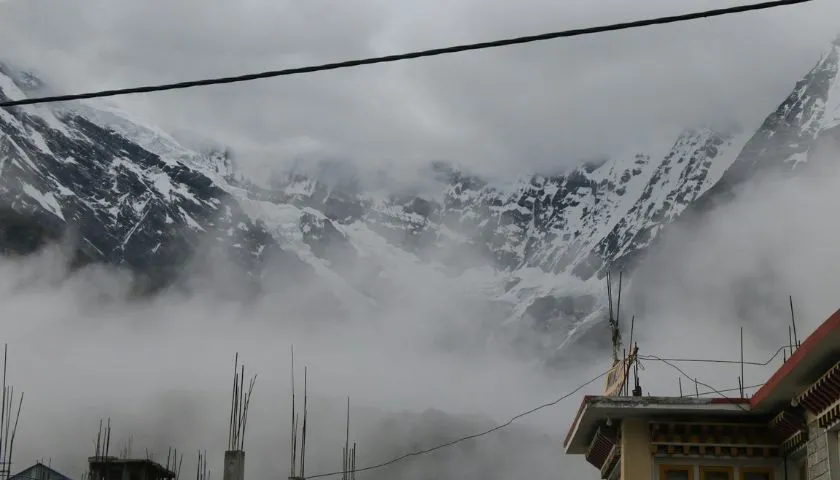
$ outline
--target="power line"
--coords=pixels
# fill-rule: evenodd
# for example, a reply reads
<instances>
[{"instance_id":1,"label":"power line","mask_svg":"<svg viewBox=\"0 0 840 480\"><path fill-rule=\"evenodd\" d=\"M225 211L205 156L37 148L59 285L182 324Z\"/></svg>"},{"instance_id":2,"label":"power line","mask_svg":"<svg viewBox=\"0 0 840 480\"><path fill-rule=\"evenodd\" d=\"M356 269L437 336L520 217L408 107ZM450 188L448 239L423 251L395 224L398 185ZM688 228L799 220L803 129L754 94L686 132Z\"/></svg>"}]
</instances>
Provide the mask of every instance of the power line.
<instances>
[{"instance_id":1,"label":"power line","mask_svg":"<svg viewBox=\"0 0 840 480\"><path fill-rule=\"evenodd\" d=\"M767 360L763 362L754 362L735 360L702 359L696 358L662 358L651 355L639 355L638 358L642 360L649 360L666 361L678 363L711 363L734 364L740 364L758 366L767 366L783 352L791 346L782 346Z\"/></svg>"},{"instance_id":2,"label":"power line","mask_svg":"<svg viewBox=\"0 0 840 480\"><path fill-rule=\"evenodd\" d=\"M721 397L730 400L737 400L724 394L723 391L716 389L710 385L699 381L696 378L689 375L682 369L669 361L660 357L653 355L648 355L654 360L660 361L676 370L683 376L689 380L707 388L712 392L709 393L716 393ZM733 401L733 404L743 411L748 412L749 409Z\"/></svg>"},{"instance_id":3,"label":"power line","mask_svg":"<svg viewBox=\"0 0 840 480\"><path fill-rule=\"evenodd\" d=\"M757 384L743 387L735 387L724 389L717 390L713 391L712 390L704 391L694 394L687 393L681 396L687 398L689 397L702 396L708 395L714 393L718 394L722 393L739 391L743 388L745 390L754 388L758 388L763 387L764 383Z\"/></svg>"},{"instance_id":4,"label":"power line","mask_svg":"<svg viewBox=\"0 0 840 480\"><path fill-rule=\"evenodd\" d=\"M411 457L420 456L458 444L462 442L484 436L507 427L511 425L514 421L548 407L553 406L568 398L596 381L607 375L612 369L610 369L580 385L573 390L565 394L552 402L546 403L519 414L511 418L502 424L479 433L466 436L429 448L411 452L381 463L361 468L354 469L353 472L362 472L382 468L401 461ZM341 475L346 472L340 471L307 476L306 479L318 478Z\"/></svg>"},{"instance_id":5,"label":"power line","mask_svg":"<svg viewBox=\"0 0 840 480\"><path fill-rule=\"evenodd\" d=\"M765 2L670 16L660 17L606 25L583 28L469 44L459 45L441 48L331 63L313 66L301 67L235 76L206 79L165 84L118 89L76 94L50 96L1 102L0 107L8 107L115 96L120 95L154 92L250 81L261 79L339 69L449 54L475 50L487 49L598 33L674 23L785 6L809 2L814 0L776 0Z\"/></svg>"},{"instance_id":6,"label":"power line","mask_svg":"<svg viewBox=\"0 0 840 480\"><path fill-rule=\"evenodd\" d=\"M607 375L612 369L610 369L587 381L561 397L551 402L536 407L512 417L504 423L479 433L458 438L454 440L425 449L413 451L384 462L353 470L355 472L369 471L385 467L415 456L420 456L458 444L466 441L484 436L507 427L517 420L543 409L557 404L578 392L584 388ZM664 358L654 355L647 355L638 357L641 359L659 361L673 368L686 378L710 390L699 393L705 395L712 393L731 400L723 393L745 389L762 387L764 383L749 386L726 389L717 389L690 376L683 370L672 362L736 363L740 363L740 361L689 358L673 359ZM753 365L767 365L783 351L788 346L783 346L765 362L744 362ZM343 475L344 471L336 471L306 477L307 479ZM747 411L744 407L735 403L740 409Z\"/></svg>"},{"instance_id":7,"label":"power line","mask_svg":"<svg viewBox=\"0 0 840 480\"><path fill-rule=\"evenodd\" d=\"M718 363L733 364L741 364L741 360L726 360L708 359L686 358L664 358L654 355L638 356L638 359L659 361L671 367L676 370L683 376L689 380L709 389L710 390L702 392L698 395L707 395L713 393L727 399L732 399L723 393L762 387L764 383L743 387L739 387L719 390L707 384L697 381L697 379L690 376L682 369L674 364L678 362ZM790 346L782 346L771 356L765 362L743 362L743 364L759 366L765 366L771 363L782 352ZM741 405L735 404L744 411L745 409ZM688 397L693 395L682 395Z\"/></svg>"}]
</instances>

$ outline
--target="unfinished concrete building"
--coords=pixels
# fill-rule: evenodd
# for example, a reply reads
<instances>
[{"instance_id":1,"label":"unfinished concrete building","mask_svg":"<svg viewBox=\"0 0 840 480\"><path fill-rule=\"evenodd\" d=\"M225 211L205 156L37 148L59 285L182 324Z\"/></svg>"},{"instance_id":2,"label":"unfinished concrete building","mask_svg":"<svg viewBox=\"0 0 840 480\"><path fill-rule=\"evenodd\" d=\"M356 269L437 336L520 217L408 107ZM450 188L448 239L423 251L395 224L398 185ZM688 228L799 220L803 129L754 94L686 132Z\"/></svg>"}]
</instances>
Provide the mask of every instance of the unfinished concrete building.
<instances>
[{"instance_id":1,"label":"unfinished concrete building","mask_svg":"<svg viewBox=\"0 0 840 480\"><path fill-rule=\"evenodd\" d=\"M176 472L167 468L160 464L149 459L128 459L113 457L107 457L97 456L88 458L90 477L91 480L174 480L177 476Z\"/></svg>"}]
</instances>

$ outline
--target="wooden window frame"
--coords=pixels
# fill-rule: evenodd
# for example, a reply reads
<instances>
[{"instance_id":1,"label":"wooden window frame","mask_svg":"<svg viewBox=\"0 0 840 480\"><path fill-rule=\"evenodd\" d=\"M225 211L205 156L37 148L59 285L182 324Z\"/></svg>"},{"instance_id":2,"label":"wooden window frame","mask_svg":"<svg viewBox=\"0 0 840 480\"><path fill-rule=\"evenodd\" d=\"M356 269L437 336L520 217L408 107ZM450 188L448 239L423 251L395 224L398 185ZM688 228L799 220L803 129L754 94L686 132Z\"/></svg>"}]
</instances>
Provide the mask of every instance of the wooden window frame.
<instances>
[{"instance_id":1,"label":"wooden window frame","mask_svg":"<svg viewBox=\"0 0 840 480\"><path fill-rule=\"evenodd\" d=\"M659 480L666 480L667 478L666 473L669 471L688 471L688 480L694 480L695 465L687 464L659 464Z\"/></svg>"},{"instance_id":2,"label":"wooden window frame","mask_svg":"<svg viewBox=\"0 0 840 480\"><path fill-rule=\"evenodd\" d=\"M766 473L768 476L768 480L774 480L775 472L774 468L770 467L739 467L739 480L744 480L745 473ZM805 480L804 478L800 480Z\"/></svg>"},{"instance_id":3,"label":"wooden window frame","mask_svg":"<svg viewBox=\"0 0 840 480\"><path fill-rule=\"evenodd\" d=\"M719 466L721 465L714 466L700 465L699 468L700 480L706 480L705 473L708 472L725 472L729 474L729 479L735 480L734 467L730 466Z\"/></svg>"}]
</instances>

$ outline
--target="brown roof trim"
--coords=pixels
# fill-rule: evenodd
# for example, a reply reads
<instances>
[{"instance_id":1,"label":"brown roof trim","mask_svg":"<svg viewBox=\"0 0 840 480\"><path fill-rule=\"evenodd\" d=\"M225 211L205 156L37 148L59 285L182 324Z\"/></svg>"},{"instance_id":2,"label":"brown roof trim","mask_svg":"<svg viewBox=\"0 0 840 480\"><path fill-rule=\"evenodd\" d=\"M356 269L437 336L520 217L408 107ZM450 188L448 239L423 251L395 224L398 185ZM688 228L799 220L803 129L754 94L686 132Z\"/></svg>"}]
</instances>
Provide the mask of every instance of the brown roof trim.
<instances>
[{"instance_id":1,"label":"brown roof trim","mask_svg":"<svg viewBox=\"0 0 840 480\"><path fill-rule=\"evenodd\" d=\"M767 399L778 386L780 382L792 372L796 366L798 366L814 347L818 345L830 332L840 327L840 310L837 310L812 333L797 349L791 356L770 378L753 396L750 403L753 408L757 407L763 401Z\"/></svg>"},{"instance_id":2,"label":"brown roof trim","mask_svg":"<svg viewBox=\"0 0 840 480\"><path fill-rule=\"evenodd\" d=\"M602 400L613 399L619 401L623 400L630 403L634 401L647 399L654 402L661 402L666 399L672 402L682 400L686 406L701 405L750 405L750 399L742 398L705 398L697 400L693 397L632 397L585 395L575 417L570 426L564 441L564 448L568 447L570 441L587 407L595 400Z\"/></svg>"}]
</instances>

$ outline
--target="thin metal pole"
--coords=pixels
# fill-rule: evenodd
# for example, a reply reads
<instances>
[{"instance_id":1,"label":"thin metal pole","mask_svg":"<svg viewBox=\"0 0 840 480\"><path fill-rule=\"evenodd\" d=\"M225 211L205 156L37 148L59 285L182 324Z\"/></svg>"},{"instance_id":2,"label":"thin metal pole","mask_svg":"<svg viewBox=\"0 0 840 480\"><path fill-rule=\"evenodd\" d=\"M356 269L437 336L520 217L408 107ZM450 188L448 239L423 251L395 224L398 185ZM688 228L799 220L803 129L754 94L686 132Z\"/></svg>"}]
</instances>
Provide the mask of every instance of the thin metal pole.
<instances>
[{"instance_id":1,"label":"thin metal pole","mask_svg":"<svg viewBox=\"0 0 840 480\"><path fill-rule=\"evenodd\" d=\"M745 385L744 368L744 339L743 335L744 331L742 326L740 329L740 366L741 370L740 381L741 385L742 385L740 393L741 393L741 398L744 398L744 392L743 385Z\"/></svg>"}]
</instances>

